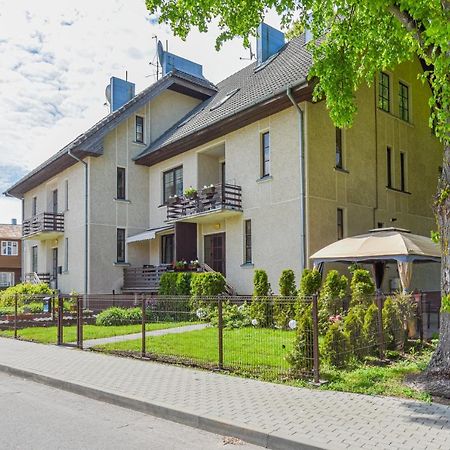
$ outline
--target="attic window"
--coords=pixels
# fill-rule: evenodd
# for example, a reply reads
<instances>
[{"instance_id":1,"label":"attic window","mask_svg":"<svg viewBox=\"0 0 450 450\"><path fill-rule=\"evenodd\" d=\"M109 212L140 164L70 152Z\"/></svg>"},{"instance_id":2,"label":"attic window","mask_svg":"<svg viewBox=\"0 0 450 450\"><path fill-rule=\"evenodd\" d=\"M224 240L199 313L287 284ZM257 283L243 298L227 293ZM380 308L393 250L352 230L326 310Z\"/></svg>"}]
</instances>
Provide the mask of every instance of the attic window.
<instances>
[{"instance_id":1,"label":"attic window","mask_svg":"<svg viewBox=\"0 0 450 450\"><path fill-rule=\"evenodd\" d=\"M255 67L254 72L255 74L264 68L274 60L280 53L281 52L278 52L272 55L260 64Z\"/></svg>"},{"instance_id":2,"label":"attic window","mask_svg":"<svg viewBox=\"0 0 450 450\"><path fill-rule=\"evenodd\" d=\"M221 99L217 104L212 106L210 109L210 111L212 111L220 107L240 90L240 88L237 88L227 93L224 98Z\"/></svg>"},{"instance_id":3,"label":"attic window","mask_svg":"<svg viewBox=\"0 0 450 450\"><path fill-rule=\"evenodd\" d=\"M177 126L177 128L179 128L185 125L191 120L195 117L201 112L205 109L203 108L200 109L200 110L195 113L190 115L180 122Z\"/></svg>"}]
</instances>

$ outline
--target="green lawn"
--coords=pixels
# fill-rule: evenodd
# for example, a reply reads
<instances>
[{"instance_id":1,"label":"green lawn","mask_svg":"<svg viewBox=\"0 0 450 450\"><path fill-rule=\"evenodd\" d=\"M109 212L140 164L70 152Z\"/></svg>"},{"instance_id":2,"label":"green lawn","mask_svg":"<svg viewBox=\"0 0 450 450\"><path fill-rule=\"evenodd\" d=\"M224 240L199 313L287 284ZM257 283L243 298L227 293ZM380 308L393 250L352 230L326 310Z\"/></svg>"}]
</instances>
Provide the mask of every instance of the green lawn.
<instances>
[{"instance_id":1,"label":"green lawn","mask_svg":"<svg viewBox=\"0 0 450 450\"><path fill-rule=\"evenodd\" d=\"M264 329L243 328L239 329L223 330L224 366L260 374L265 372L288 371L290 367L285 360L286 354L291 350L295 334L291 331ZM215 327L202 330L188 332L176 335L152 336L148 337L146 341L147 352L163 357L178 357L182 360L190 360L209 365L218 363L218 331ZM103 351L132 352L140 352L140 340L133 341L120 342L94 347Z\"/></svg>"},{"instance_id":2,"label":"green lawn","mask_svg":"<svg viewBox=\"0 0 450 450\"><path fill-rule=\"evenodd\" d=\"M141 331L141 324L133 324L135 325L109 326L83 325L83 336L85 340L109 337L137 333ZM29 340L41 343L49 344L56 343L57 339L57 326L49 327L31 327L18 330L18 337L25 340ZM187 325L192 325L194 322L156 322L145 325L147 331L171 328ZM64 326L64 343L75 342L77 338L76 331L76 326ZM14 333L12 330L0 331L0 335L12 337Z\"/></svg>"}]
</instances>

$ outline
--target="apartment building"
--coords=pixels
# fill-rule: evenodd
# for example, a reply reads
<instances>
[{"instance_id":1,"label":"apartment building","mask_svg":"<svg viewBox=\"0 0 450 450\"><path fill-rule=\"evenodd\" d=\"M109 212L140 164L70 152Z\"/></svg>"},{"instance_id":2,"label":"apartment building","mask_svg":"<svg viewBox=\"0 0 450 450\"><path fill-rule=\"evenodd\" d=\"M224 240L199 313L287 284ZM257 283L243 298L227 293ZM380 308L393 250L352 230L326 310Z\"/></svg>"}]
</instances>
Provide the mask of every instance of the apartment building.
<instances>
[{"instance_id":1,"label":"apartment building","mask_svg":"<svg viewBox=\"0 0 450 450\"><path fill-rule=\"evenodd\" d=\"M21 226L16 224L14 219L11 224L0 224L0 288L5 288L19 283L21 279L21 239L22 237Z\"/></svg>"},{"instance_id":2,"label":"apartment building","mask_svg":"<svg viewBox=\"0 0 450 450\"><path fill-rule=\"evenodd\" d=\"M431 207L443 149L428 127L430 88L416 78L422 67L416 59L378 75L372 87L363 87L355 94L359 111L352 129L336 129L330 120L324 102L312 102L313 80L307 80L312 61L303 36L285 43L283 33L263 24L257 42L257 61L215 85L204 78L200 65L159 49L159 59L164 72L161 79L135 96L133 83L113 77L108 88L111 113L18 182L6 192L23 200L24 273L48 273L56 286L64 292L110 292L130 288L133 280L143 284L152 268L182 260L198 260L223 274L239 294L251 293L254 267L266 269L275 292L280 271L290 267L300 274L312 253L337 239L366 232L371 228L397 226L427 236L435 226ZM430 267L415 270L413 284L428 291L439 288L439 269ZM397 277L393 267L385 282Z\"/></svg>"}]
</instances>

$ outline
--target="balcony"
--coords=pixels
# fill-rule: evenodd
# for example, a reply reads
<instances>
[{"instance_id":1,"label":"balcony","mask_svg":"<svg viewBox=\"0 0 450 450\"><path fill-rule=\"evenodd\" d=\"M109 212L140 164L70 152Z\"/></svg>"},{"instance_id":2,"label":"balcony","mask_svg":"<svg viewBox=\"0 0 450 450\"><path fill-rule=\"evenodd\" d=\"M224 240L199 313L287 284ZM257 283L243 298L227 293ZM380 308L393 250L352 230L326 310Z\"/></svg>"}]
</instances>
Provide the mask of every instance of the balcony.
<instances>
[{"instance_id":1,"label":"balcony","mask_svg":"<svg viewBox=\"0 0 450 450\"><path fill-rule=\"evenodd\" d=\"M22 231L22 235L24 239L32 239L39 240L54 239L61 235L64 231L64 214L60 213L41 213L23 222Z\"/></svg>"},{"instance_id":2,"label":"balcony","mask_svg":"<svg viewBox=\"0 0 450 450\"><path fill-rule=\"evenodd\" d=\"M171 223L181 221L199 223L206 223L227 218L234 215L242 213L241 186L226 184L217 184L201 190L194 197L179 197L171 200L167 206L167 217L166 222Z\"/></svg>"}]
</instances>

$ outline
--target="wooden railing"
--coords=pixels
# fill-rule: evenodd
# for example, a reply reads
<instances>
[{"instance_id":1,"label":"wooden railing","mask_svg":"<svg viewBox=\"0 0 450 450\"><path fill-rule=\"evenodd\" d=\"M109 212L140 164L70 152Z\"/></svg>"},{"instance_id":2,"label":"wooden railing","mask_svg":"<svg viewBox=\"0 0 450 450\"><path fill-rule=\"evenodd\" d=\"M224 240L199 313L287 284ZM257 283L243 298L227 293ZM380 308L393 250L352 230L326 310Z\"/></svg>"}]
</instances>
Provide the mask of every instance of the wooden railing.
<instances>
[{"instance_id":1,"label":"wooden railing","mask_svg":"<svg viewBox=\"0 0 450 450\"><path fill-rule=\"evenodd\" d=\"M169 203L167 207L167 221L175 220L198 214L212 212L219 210L229 210L242 211L241 186L226 184L216 184L216 185L200 190L196 196L192 197L179 197L175 199L169 199Z\"/></svg>"},{"instance_id":2,"label":"wooden railing","mask_svg":"<svg viewBox=\"0 0 450 450\"><path fill-rule=\"evenodd\" d=\"M29 273L25 274L25 282L33 284L47 283L48 284L50 283L51 275L48 273L41 273L31 272L33 273Z\"/></svg>"},{"instance_id":3,"label":"wooden railing","mask_svg":"<svg viewBox=\"0 0 450 450\"><path fill-rule=\"evenodd\" d=\"M22 233L23 237L27 237L31 235L43 232L55 231L58 232L64 232L64 214L60 213L42 213L24 221L22 227Z\"/></svg>"},{"instance_id":4,"label":"wooden railing","mask_svg":"<svg viewBox=\"0 0 450 450\"><path fill-rule=\"evenodd\" d=\"M151 267L130 267L124 268L124 282L123 289L124 291L145 292L156 292L159 290L159 286L161 275L167 271L168 267L164 265Z\"/></svg>"}]
</instances>

